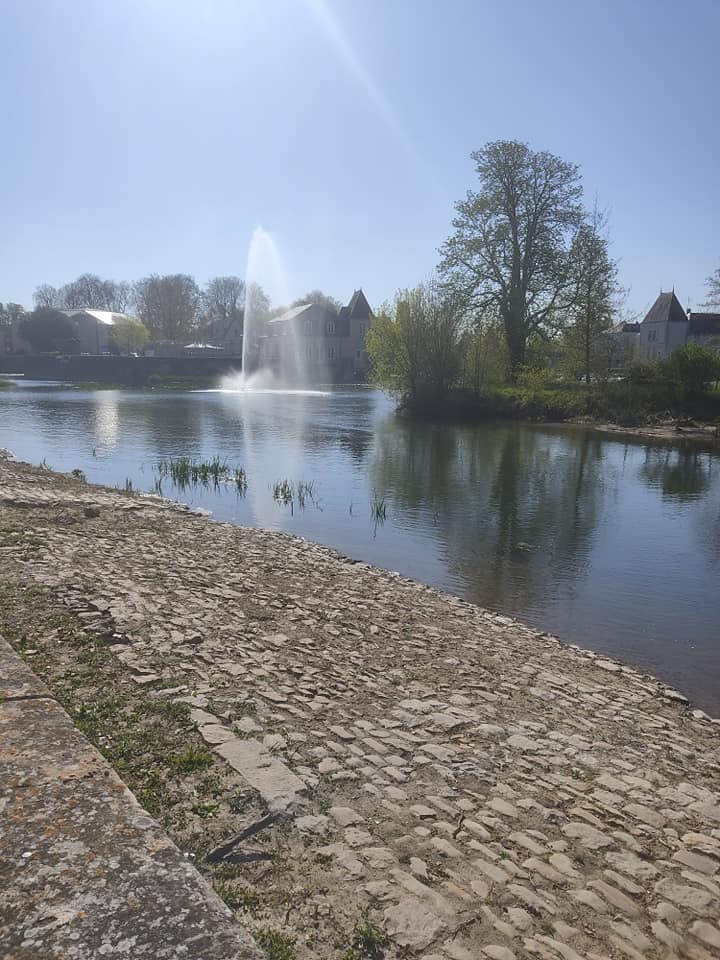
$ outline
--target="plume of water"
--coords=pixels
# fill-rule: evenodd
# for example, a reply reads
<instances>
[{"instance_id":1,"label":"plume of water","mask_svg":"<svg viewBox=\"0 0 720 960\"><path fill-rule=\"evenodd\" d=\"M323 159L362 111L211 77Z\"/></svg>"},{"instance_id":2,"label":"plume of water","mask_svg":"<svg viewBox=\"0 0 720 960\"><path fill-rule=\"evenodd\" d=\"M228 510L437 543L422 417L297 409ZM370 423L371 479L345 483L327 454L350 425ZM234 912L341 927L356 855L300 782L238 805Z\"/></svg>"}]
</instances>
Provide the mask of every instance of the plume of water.
<instances>
[{"instance_id":1,"label":"plume of water","mask_svg":"<svg viewBox=\"0 0 720 960\"><path fill-rule=\"evenodd\" d=\"M259 340L265 331L267 305L262 296L263 291L274 304L287 304L289 300L287 278L277 247L272 237L263 227L258 225L253 232L249 246L245 278L245 293L242 362L242 380L246 388L253 381L267 381L267 377L258 376L260 364Z\"/></svg>"}]
</instances>

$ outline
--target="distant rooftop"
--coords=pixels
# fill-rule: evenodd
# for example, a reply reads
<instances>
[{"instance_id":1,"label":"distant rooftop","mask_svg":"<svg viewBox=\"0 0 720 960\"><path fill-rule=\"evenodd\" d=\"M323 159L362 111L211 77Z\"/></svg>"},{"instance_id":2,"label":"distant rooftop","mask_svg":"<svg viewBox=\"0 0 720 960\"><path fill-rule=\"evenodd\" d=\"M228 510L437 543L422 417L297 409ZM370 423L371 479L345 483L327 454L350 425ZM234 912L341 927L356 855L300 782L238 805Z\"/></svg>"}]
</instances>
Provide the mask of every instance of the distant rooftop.
<instances>
[{"instance_id":1,"label":"distant rooftop","mask_svg":"<svg viewBox=\"0 0 720 960\"><path fill-rule=\"evenodd\" d=\"M118 319L123 319L129 315L117 312L82 308L70 310L59 311L70 318L79 314L83 314L91 316L99 323L109 326L114 325Z\"/></svg>"},{"instance_id":2,"label":"distant rooftop","mask_svg":"<svg viewBox=\"0 0 720 960\"><path fill-rule=\"evenodd\" d=\"M689 318L688 332L694 334L703 334L720 335L720 313L705 313L690 311Z\"/></svg>"},{"instance_id":3,"label":"distant rooftop","mask_svg":"<svg viewBox=\"0 0 720 960\"><path fill-rule=\"evenodd\" d=\"M659 322L687 322L687 316L682 306L675 295L674 291L667 293L661 292L642 322L644 323Z\"/></svg>"}]
</instances>

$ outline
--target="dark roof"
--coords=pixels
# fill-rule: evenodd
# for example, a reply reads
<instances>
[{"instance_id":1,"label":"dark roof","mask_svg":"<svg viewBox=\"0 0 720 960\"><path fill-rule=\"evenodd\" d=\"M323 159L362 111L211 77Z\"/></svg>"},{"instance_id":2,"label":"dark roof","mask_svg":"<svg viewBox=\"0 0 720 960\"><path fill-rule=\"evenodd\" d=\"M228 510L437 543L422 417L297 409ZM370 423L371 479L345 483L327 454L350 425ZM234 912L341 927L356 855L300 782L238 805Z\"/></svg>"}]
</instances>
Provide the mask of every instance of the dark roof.
<instances>
[{"instance_id":1,"label":"dark roof","mask_svg":"<svg viewBox=\"0 0 720 960\"><path fill-rule=\"evenodd\" d=\"M694 334L707 334L720 335L720 313L697 313L693 311L689 316L689 321L688 332Z\"/></svg>"},{"instance_id":2,"label":"dark roof","mask_svg":"<svg viewBox=\"0 0 720 960\"><path fill-rule=\"evenodd\" d=\"M341 309L341 315L346 315L350 317L354 317L367 318L373 313L362 289L355 291L347 306Z\"/></svg>"},{"instance_id":3,"label":"dark roof","mask_svg":"<svg viewBox=\"0 0 720 960\"><path fill-rule=\"evenodd\" d=\"M674 293L675 292L665 293L661 292L642 322L644 323L657 322L687 322L687 317L683 308Z\"/></svg>"},{"instance_id":4,"label":"dark roof","mask_svg":"<svg viewBox=\"0 0 720 960\"><path fill-rule=\"evenodd\" d=\"M635 322L631 323L627 322L622 324L622 333L640 333L640 322Z\"/></svg>"}]
</instances>

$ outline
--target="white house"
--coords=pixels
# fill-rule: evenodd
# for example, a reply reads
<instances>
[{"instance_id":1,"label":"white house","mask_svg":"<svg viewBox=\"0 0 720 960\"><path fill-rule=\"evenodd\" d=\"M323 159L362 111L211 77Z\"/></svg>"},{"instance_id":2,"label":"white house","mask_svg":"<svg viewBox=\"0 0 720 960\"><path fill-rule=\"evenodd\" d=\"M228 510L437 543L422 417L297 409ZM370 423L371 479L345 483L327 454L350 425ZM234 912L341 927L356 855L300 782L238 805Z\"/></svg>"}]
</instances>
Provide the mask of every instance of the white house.
<instances>
[{"instance_id":1,"label":"white house","mask_svg":"<svg viewBox=\"0 0 720 960\"><path fill-rule=\"evenodd\" d=\"M711 346L720 349L720 313L697 313L684 310L674 292L660 294L640 325L640 337L639 356L641 360L649 361L667 358L678 347L683 346L688 342L695 342L705 346Z\"/></svg>"}]
</instances>

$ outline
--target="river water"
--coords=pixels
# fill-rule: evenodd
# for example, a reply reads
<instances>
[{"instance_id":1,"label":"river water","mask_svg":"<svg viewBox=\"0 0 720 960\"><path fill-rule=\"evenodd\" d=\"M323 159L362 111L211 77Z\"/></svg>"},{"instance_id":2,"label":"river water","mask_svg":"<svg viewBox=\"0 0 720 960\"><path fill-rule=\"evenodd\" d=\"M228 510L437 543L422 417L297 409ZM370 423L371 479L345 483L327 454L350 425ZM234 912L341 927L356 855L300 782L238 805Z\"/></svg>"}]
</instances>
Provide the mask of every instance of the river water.
<instances>
[{"instance_id":1,"label":"river water","mask_svg":"<svg viewBox=\"0 0 720 960\"><path fill-rule=\"evenodd\" d=\"M247 492L243 495L232 485L178 490L167 477L161 481L163 495L211 510L216 518L236 523L285 530L334 547L346 555L388 568L528 622L568 640L645 668L685 692L694 703L720 716L720 455L692 447L672 448L605 436L584 428L510 423L455 426L411 423L397 417L391 400L370 389L338 389L326 394L244 394L208 391L176 393L77 390L56 385L20 383L15 390L0 391L0 443L22 459L64 471L81 468L89 481L153 492L158 479L157 462L180 456L209 459L216 456L247 471ZM272 487L280 480L313 483L313 498L287 505L275 501ZM371 514L374 499L385 502L385 521Z\"/></svg>"}]
</instances>

